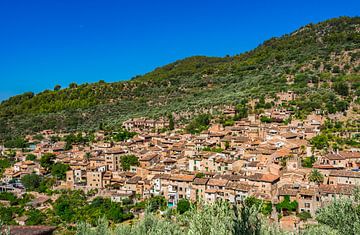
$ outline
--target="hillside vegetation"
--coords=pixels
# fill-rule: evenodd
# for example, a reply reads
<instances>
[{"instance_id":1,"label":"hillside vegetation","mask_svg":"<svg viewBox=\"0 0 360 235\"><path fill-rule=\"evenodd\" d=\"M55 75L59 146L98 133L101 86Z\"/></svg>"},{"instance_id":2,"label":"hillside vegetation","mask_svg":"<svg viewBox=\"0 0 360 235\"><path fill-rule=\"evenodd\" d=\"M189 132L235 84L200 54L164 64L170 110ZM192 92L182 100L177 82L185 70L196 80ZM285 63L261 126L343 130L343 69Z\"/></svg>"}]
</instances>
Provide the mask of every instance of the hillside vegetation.
<instances>
[{"instance_id":1,"label":"hillside vegetation","mask_svg":"<svg viewBox=\"0 0 360 235\"><path fill-rule=\"evenodd\" d=\"M353 199L341 197L333 200L327 205L319 210L316 215L316 219L317 223L308 224L304 226L299 226L295 232L288 232L281 229L278 223L270 221L261 214L259 206L255 205L251 205L250 200L246 200L243 204L236 206L232 206L225 202L219 201L213 204L209 204L204 206L193 207L188 211L181 215L175 212L170 209L161 216L147 212L143 218L130 226L123 224L111 227L106 219L100 219L96 227L93 227L89 224L83 222L78 225L77 232L78 235L98 235L102 234L115 235L126 234L133 235L142 234L157 235L162 234L193 235L226 235L230 234L237 235L249 234L254 235L305 235L326 234L330 235L359 234L360 230L359 203L359 191L355 190Z\"/></svg>"},{"instance_id":2,"label":"hillside vegetation","mask_svg":"<svg viewBox=\"0 0 360 235\"><path fill-rule=\"evenodd\" d=\"M360 47L360 17L343 17L325 21L317 24L309 24L290 34L268 40L254 50L234 56L214 57L196 56L177 61L146 74L124 82L106 83L102 81L92 84L70 84L69 88L49 90L36 94L30 92L19 95L2 102L0 106L0 139L7 139L45 129L66 130L93 130L98 128L100 123L110 126L114 126L131 117L143 116L158 117L167 115L172 112L178 113L187 111L191 112L200 108L208 108L225 104L236 104L243 98L254 98L273 94L278 91L293 90L300 94L311 94L317 97L317 107L332 101L338 96L345 97L346 102L352 102L352 98L359 95ZM317 108L304 105L307 110ZM315 86L309 87L309 82Z\"/></svg>"}]
</instances>

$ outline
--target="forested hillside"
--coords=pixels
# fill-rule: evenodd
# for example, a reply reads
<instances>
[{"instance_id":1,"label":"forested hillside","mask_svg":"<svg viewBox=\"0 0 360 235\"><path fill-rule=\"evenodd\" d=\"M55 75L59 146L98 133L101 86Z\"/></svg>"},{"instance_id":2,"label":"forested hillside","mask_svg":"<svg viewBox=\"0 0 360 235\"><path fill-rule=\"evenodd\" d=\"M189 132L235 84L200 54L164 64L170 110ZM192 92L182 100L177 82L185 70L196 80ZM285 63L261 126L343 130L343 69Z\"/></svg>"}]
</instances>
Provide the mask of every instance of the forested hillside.
<instances>
[{"instance_id":1,"label":"forested hillside","mask_svg":"<svg viewBox=\"0 0 360 235\"><path fill-rule=\"evenodd\" d=\"M85 130L97 129L101 123L109 126L118 125L129 117L144 116L159 117L172 112L191 111L196 109L224 104L234 104L238 102L244 97L257 97L274 94L279 91L291 89L300 94L307 94L299 107L310 111L316 108L324 107L330 112L329 103L343 102L343 106L349 105L359 93L360 51L360 17L343 17L325 21L318 24L309 24L290 34L268 40L254 50L242 54L220 58L214 57L196 56L177 61L146 74L124 82L108 83L101 81L97 83L78 85L74 83L64 90L58 87L35 94L30 92L13 97L1 103L0 108L0 139L7 139L44 129L69 130ZM344 97L340 101L337 96Z\"/></svg>"}]
</instances>

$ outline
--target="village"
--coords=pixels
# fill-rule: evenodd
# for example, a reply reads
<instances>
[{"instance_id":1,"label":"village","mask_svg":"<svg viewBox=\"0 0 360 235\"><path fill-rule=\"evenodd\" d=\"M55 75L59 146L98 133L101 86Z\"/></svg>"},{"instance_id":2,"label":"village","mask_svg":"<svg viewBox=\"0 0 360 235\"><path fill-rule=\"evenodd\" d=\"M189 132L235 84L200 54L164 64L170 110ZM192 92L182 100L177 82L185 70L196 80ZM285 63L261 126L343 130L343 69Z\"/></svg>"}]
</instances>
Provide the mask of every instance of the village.
<instances>
[{"instance_id":1,"label":"village","mask_svg":"<svg viewBox=\"0 0 360 235\"><path fill-rule=\"evenodd\" d=\"M94 196L100 196L118 202L128 199L134 202L143 200L156 196L163 196L166 200L168 207L176 207L179 201L185 199L191 202L213 203L218 200L225 200L235 204L241 204L247 197L252 197L272 205L268 217L278 222L283 229L293 231L307 223L315 223L314 217L317 210L336 198L343 197L350 197L360 182L360 148L355 147L318 149L311 140L320 134L325 123L329 121L346 121L346 116L342 113L329 115L317 110L302 120L293 118L293 111L282 108L280 104L290 102L296 98L292 92L278 93L273 106L267 109L261 114L249 113L246 118L236 121L231 125L224 125L212 119L207 130L202 131L198 134L191 134L182 131L185 126L176 124L174 130L158 131L169 127L170 123L166 118L157 120L144 118L134 118L123 123L124 130L135 133L134 137L121 141L107 141L104 131L100 130L95 133L95 140L88 144L73 144L70 149L63 140L52 141L53 136L66 136L50 130L40 131L43 139L37 143L27 152L17 149L15 154L16 162L13 166L6 168L2 175L0 190L21 194L26 191L20 179L28 174L47 175L46 169L38 162L42 155L51 153L56 156L55 161L69 166L64 179L58 180L53 186L53 190L79 190L96 192ZM222 116L226 118L236 115L235 107L228 106L222 110ZM51 196L37 194L35 203L41 208ZM274 207L285 201L290 202L296 201L297 205L293 211L288 208ZM122 156L135 156L137 160L124 169ZM341 135L348 136L359 135L359 128ZM35 142L32 134L25 138L30 142ZM274 121L266 122L261 116L269 117ZM28 160L27 154L35 155L36 159ZM304 214L309 218L304 221L298 214ZM1 147L0 151L5 154L9 149ZM249 106L254 106L257 101L251 101ZM24 223L20 218L19 224Z\"/></svg>"}]
</instances>

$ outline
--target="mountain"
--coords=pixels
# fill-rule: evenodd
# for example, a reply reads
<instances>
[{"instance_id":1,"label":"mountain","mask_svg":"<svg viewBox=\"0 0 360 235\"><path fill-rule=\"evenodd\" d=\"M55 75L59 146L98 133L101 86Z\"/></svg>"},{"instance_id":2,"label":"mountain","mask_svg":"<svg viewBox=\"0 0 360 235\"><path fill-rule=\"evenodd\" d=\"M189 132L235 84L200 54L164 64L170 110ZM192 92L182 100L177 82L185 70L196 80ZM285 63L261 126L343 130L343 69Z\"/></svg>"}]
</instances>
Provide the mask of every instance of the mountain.
<instances>
[{"instance_id":1,"label":"mountain","mask_svg":"<svg viewBox=\"0 0 360 235\"><path fill-rule=\"evenodd\" d=\"M0 139L7 139L45 129L66 130L86 130L97 129L101 123L111 126L119 125L123 121L131 117L144 116L158 117L166 115L171 112L190 112L225 104L235 104L245 97L259 97L290 89L300 94L307 94L316 90L316 94L323 94L319 106L334 98L330 93L336 92L330 84L341 80L345 82L356 95L359 89L360 53L360 17L342 17L328 20L317 24L309 24L290 34L268 40L253 50L236 56L216 57L196 56L183 59L159 68L142 76L138 76L128 81L111 83L100 82L91 84L76 85L75 83L64 89L46 90L38 94L29 92L24 94L12 97L0 104ZM325 82L330 86L319 86ZM309 88L309 82L316 85Z\"/></svg>"}]
</instances>

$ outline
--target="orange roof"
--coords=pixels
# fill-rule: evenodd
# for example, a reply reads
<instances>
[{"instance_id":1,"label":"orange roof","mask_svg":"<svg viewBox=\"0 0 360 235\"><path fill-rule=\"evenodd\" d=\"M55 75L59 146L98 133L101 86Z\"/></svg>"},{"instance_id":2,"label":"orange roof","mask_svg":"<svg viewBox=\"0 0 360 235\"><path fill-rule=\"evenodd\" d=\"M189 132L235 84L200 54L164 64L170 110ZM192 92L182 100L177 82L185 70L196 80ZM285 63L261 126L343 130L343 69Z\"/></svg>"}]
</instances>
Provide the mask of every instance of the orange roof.
<instances>
[{"instance_id":1,"label":"orange roof","mask_svg":"<svg viewBox=\"0 0 360 235\"><path fill-rule=\"evenodd\" d=\"M170 180L177 181L186 181L191 182L195 179L195 175L189 175L175 174L177 175L172 175L170 178Z\"/></svg>"},{"instance_id":2,"label":"orange roof","mask_svg":"<svg viewBox=\"0 0 360 235\"><path fill-rule=\"evenodd\" d=\"M271 174L265 174L257 173L249 177L249 180L256 181L267 182L271 183L278 180L279 178L279 176Z\"/></svg>"},{"instance_id":3,"label":"orange roof","mask_svg":"<svg viewBox=\"0 0 360 235\"><path fill-rule=\"evenodd\" d=\"M222 186L222 187L226 186L226 185L228 181L229 180L223 179L210 179L207 184L207 185L212 186Z\"/></svg>"}]
</instances>

